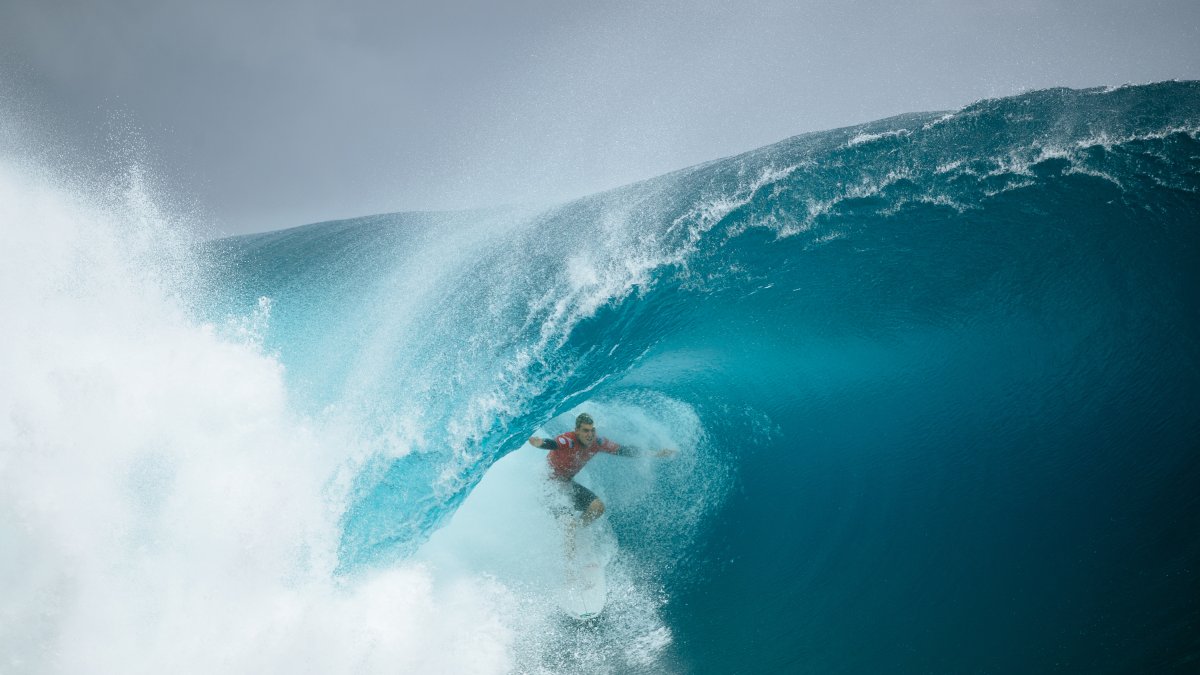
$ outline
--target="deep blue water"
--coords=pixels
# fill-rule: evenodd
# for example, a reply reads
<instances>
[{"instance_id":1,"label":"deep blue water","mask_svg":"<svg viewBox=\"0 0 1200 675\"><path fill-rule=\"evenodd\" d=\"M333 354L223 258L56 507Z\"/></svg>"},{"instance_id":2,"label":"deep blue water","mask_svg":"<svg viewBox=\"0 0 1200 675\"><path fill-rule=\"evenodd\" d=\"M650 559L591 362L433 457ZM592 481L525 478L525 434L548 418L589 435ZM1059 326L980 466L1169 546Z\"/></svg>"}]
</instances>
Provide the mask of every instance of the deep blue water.
<instances>
[{"instance_id":1,"label":"deep blue water","mask_svg":"<svg viewBox=\"0 0 1200 675\"><path fill-rule=\"evenodd\" d=\"M606 499L610 526L621 546L616 568L659 600L649 609L671 637L649 660L623 653L622 599L611 597L608 624L576 627L589 650L612 650L599 664L577 655L539 661L554 669L609 672L826 673L1198 672L1200 666L1200 217L1200 83L1183 82L1094 90L1057 89L980 102L953 113L918 113L792 139L550 209L383 215L211 242L206 251L214 278L205 313L248 316L268 297L260 338L285 367L289 391L309 414L353 428L362 454L341 528L339 576L403 563L453 517L494 465L537 430L564 431L577 410L592 410L602 434L635 444L673 443L681 455L660 465L595 462L589 478Z\"/></svg>"}]
</instances>

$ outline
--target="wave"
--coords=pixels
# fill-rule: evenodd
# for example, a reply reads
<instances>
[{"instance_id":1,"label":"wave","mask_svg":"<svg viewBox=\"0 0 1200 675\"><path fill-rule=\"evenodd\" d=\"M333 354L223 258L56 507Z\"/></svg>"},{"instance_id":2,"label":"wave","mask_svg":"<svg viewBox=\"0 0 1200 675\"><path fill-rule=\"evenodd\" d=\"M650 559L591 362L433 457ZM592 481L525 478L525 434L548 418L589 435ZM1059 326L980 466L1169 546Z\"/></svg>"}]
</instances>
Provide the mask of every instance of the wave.
<instances>
[{"instance_id":1,"label":"wave","mask_svg":"<svg viewBox=\"0 0 1200 675\"><path fill-rule=\"evenodd\" d=\"M31 670L158 668L184 656L199 670L339 669L477 672L734 672L742 670L1037 670L1057 661L1096 671L1183 668L1200 650L1188 627L1196 519L1197 346L1200 85L1176 82L1113 89L1049 90L802 136L548 209L388 214L203 243L185 242L137 189L98 204L6 165L6 222L42 225L6 228L4 308L16 346L4 358L4 548L21 552L2 575L16 611L4 625L2 645ZM613 540L609 605L601 622L581 627L561 617L552 599L559 544L540 500L545 460L524 439L564 431L582 409L619 443L680 449L671 460L597 458L580 477L604 499ZM1142 649L1098 650L1095 636Z\"/></svg>"}]
</instances>

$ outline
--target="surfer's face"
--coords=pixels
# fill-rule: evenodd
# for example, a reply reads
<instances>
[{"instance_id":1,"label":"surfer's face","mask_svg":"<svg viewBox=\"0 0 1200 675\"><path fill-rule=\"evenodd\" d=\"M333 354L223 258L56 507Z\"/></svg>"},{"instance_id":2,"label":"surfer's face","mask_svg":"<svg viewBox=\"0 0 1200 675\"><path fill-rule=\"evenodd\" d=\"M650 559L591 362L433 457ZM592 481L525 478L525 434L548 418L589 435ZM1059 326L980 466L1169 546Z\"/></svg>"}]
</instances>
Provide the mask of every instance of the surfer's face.
<instances>
[{"instance_id":1,"label":"surfer's face","mask_svg":"<svg viewBox=\"0 0 1200 675\"><path fill-rule=\"evenodd\" d=\"M585 447L589 446L596 440L596 431L594 425L585 423L576 427L576 436L580 442Z\"/></svg>"}]
</instances>

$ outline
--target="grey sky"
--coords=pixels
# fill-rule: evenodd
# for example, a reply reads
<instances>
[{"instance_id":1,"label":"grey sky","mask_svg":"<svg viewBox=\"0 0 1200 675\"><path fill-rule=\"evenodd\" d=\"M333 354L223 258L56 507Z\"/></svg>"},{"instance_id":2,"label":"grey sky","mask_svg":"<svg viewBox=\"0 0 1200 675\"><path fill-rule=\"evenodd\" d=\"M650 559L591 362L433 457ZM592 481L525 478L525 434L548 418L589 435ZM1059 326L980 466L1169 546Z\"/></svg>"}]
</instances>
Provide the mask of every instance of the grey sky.
<instances>
[{"instance_id":1,"label":"grey sky","mask_svg":"<svg viewBox=\"0 0 1200 675\"><path fill-rule=\"evenodd\" d=\"M777 141L792 135L913 111L955 108L978 99L1049 86L1083 86L1200 78L1200 4L1194 0L1082 1L774 2L487 2L472 0L419 4L378 0L210 1L150 0L0 0L0 75L56 111L57 123L84 138L116 114L132 120L156 156L206 208L219 232L248 232L386 211L459 208L562 199L589 193Z\"/></svg>"}]
</instances>

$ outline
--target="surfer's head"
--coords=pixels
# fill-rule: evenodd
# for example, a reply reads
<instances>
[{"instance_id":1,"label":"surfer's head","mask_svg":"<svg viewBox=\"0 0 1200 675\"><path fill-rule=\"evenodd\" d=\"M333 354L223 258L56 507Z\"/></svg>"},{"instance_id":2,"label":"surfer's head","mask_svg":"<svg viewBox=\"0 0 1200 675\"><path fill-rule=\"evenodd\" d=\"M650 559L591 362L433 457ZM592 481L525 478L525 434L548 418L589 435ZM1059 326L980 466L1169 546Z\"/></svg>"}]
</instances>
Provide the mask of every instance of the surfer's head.
<instances>
[{"instance_id":1,"label":"surfer's head","mask_svg":"<svg viewBox=\"0 0 1200 675\"><path fill-rule=\"evenodd\" d=\"M594 422L591 416L586 413L582 413L576 417L575 429L576 437L585 448L589 446L596 440L596 434Z\"/></svg>"}]
</instances>

